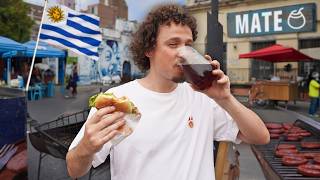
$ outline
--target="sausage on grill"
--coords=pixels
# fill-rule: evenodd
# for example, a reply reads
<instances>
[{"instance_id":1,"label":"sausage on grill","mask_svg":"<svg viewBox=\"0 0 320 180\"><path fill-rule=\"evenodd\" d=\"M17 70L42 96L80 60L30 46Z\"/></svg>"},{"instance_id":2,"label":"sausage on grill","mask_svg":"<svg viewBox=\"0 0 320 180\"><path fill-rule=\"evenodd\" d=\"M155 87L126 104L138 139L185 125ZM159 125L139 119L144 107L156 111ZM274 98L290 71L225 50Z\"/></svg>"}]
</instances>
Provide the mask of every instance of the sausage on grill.
<instances>
[{"instance_id":1,"label":"sausage on grill","mask_svg":"<svg viewBox=\"0 0 320 180\"><path fill-rule=\"evenodd\" d=\"M286 166L296 166L307 163L308 161L307 159L303 157L298 155L299 156L284 156L282 159L282 164Z\"/></svg>"},{"instance_id":2,"label":"sausage on grill","mask_svg":"<svg viewBox=\"0 0 320 180\"><path fill-rule=\"evenodd\" d=\"M315 155L317 156L313 158L313 159L315 163L320 165L320 155L318 154L319 155Z\"/></svg>"},{"instance_id":3,"label":"sausage on grill","mask_svg":"<svg viewBox=\"0 0 320 180\"><path fill-rule=\"evenodd\" d=\"M282 128L278 128L280 129L269 129L269 132L273 134L280 134L284 132L284 129Z\"/></svg>"},{"instance_id":4,"label":"sausage on grill","mask_svg":"<svg viewBox=\"0 0 320 180\"><path fill-rule=\"evenodd\" d=\"M286 140L291 141L297 141L301 140L302 136L299 135L301 134L295 133L290 133L286 135Z\"/></svg>"},{"instance_id":5,"label":"sausage on grill","mask_svg":"<svg viewBox=\"0 0 320 180\"><path fill-rule=\"evenodd\" d=\"M280 144L277 146L277 150L286 149L296 149L296 146L292 144Z\"/></svg>"},{"instance_id":6,"label":"sausage on grill","mask_svg":"<svg viewBox=\"0 0 320 180\"><path fill-rule=\"evenodd\" d=\"M277 150L275 154L276 157L280 157L280 158L284 156L294 156L292 155L296 156L298 154L298 150L296 149L280 149L282 150Z\"/></svg>"},{"instance_id":7,"label":"sausage on grill","mask_svg":"<svg viewBox=\"0 0 320 180\"><path fill-rule=\"evenodd\" d=\"M280 134L272 133L270 133L270 138L273 139L278 139L280 136Z\"/></svg>"},{"instance_id":8,"label":"sausage on grill","mask_svg":"<svg viewBox=\"0 0 320 180\"><path fill-rule=\"evenodd\" d=\"M282 125L284 129L288 130L292 128L293 126L293 124L291 123L283 123Z\"/></svg>"},{"instance_id":9,"label":"sausage on grill","mask_svg":"<svg viewBox=\"0 0 320 180\"><path fill-rule=\"evenodd\" d=\"M265 123L266 127L269 129L278 129L282 128L282 125L278 123Z\"/></svg>"},{"instance_id":10,"label":"sausage on grill","mask_svg":"<svg viewBox=\"0 0 320 180\"><path fill-rule=\"evenodd\" d=\"M320 142L301 142L301 146L302 148L313 149L320 148Z\"/></svg>"},{"instance_id":11,"label":"sausage on grill","mask_svg":"<svg viewBox=\"0 0 320 180\"><path fill-rule=\"evenodd\" d=\"M286 140L289 141L300 141L301 139L302 138L298 136L296 137L287 137Z\"/></svg>"},{"instance_id":12,"label":"sausage on grill","mask_svg":"<svg viewBox=\"0 0 320 180\"><path fill-rule=\"evenodd\" d=\"M303 152L305 153L301 153L305 158L309 159L313 159L318 156L320 156L320 153L312 152Z\"/></svg>"},{"instance_id":13,"label":"sausage on grill","mask_svg":"<svg viewBox=\"0 0 320 180\"><path fill-rule=\"evenodd\" d=\"M299 165L297 169L298 173L299 173L305 176L314 177L320 177L320 165L310 164L302 164L304 165Z\"/></svg>"},{"instance_id":14,"label":"sausage on grill","mask_svg":"<svg viewBox=\"0 0 320 180\"><path fill-rule=\"evenodd\" d=\"M309 132L300 132L299 135L305 137L306 137L313 135Z\"/></svg>"}]
</instances>

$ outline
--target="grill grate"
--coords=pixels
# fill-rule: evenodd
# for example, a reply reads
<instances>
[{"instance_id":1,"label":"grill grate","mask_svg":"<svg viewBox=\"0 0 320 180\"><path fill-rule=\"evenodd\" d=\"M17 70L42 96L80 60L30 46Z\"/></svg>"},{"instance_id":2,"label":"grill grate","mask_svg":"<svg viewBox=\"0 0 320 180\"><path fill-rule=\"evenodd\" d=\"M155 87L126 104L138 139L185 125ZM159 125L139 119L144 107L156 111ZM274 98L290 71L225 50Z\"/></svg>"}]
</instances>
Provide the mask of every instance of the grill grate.
<instances>
[{"instance_id":1,"label":"grill grate","mask_svg":"<svg viewBox=\"0 0 320 180\"><path fill-rule=\"evenodd\" d=\"M296 146L299 152L303 153L306 152L316 152L320 153L320 149L305 149L300 146L301 141L286 141L283 136L278 139L271 139L270 143L266 145L255 145L253 146L255 150L259 152L262 156L262 157L276 174L278 175L280 179L289 180L319 180L320 178L318 177L307 177L302 175L297 172L297 167L293 166L286 166L282 165L282 163L281 158L276 157L275 154L275 148L276 148L278 144L292 144ZM308 137L304 137L302 141L316 142L320 142L320 129L318 129L319 125L308 122L306 122L302 120L297 120L294 124L312 133L312 136ZM312 160L309 160L309 163L312 163ZM264 163L259 162L262 164Z\"/></svg>"},{"instance_id":2,"label":"grill grate","mask_svg":"<svg viewBox=\"0 0 320 180\"><path fill-rule=\"evenodd\" d=\"M35 132L29 133L30 142L37 150L44 153L49 154L57 158L65 159L69 147L75 137L83 125L89 113L89 109L71 114L64 115L60 117L53 121L42 124L35 127Z\"/></svg>"}]
</instances>

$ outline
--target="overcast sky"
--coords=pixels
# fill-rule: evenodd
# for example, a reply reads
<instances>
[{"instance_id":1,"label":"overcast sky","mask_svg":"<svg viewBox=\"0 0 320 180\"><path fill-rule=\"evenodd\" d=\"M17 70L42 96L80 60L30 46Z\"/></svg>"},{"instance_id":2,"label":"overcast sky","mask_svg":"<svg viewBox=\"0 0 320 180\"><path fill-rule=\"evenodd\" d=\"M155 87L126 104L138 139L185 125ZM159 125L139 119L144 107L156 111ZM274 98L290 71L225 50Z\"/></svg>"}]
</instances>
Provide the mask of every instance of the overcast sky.
<instances>
[{"instance_id":1,"label":"overcast sky","mask_svg":"<svg viewBox=\"0 0 320 180\"><path fill-rule=\"evenodd\" d=\"M140 21L143 20L144 17L147 12L154 6L158 4L170 2L173 2L178 3L182 5L185 3L185 0L126 0L128 7L128 15L129 20L136 20ZM81 3L77 5L79 6L83 9L89 4L94 4L98 2L100 0L76 0L76 2L80 2ZM24 0L24 1L39 5L43 5L44 1L45 0ZM49 0L49 2L55 2L55 0Z\"/></svg>"}]
</instances>

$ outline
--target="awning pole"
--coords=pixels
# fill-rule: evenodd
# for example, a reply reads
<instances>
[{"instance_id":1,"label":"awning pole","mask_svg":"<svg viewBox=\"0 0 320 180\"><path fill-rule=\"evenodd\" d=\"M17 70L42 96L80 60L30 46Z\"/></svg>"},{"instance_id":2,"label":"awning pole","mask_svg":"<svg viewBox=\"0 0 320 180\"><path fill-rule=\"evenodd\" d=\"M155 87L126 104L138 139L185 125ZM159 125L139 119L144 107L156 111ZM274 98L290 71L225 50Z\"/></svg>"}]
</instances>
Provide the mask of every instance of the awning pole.
<instances>
[{"instance_id":1,"label":"awning pole","mask_svg":"<svg viewBox=\"0 0 320 180\"><path fill-rule=\"evenodd\" d=\"M11 83L11 58L8 58L7 61L7 85L9 85L10 87Z\"/></svg>"},{"instance_id":2,"label":"awning pole","mask_svg":"<svg viewBox=\"0 0 320 180\"><path fill-rule=\"evenodd\" d=\"M28 91L30 82L31 76L33 70L35 58L38 46L40 35L42 28L43 21L46 10L46 8L48 0L45 0L42 16L40 25L38 34L36 43L33 55L30 69L27 82L26 85L26 91Z\"/></svg>"},{"instance_id":3,"label":"awning pole","mask_svg":"<svg viewBox=\"0 0 320 180\"><path fill-rule=\"evenodd\" d=\"M274 76L276 76L276 68L274 67L276 67L274 63L272 64L273 66Z\"/></svg>"}]
</instances>

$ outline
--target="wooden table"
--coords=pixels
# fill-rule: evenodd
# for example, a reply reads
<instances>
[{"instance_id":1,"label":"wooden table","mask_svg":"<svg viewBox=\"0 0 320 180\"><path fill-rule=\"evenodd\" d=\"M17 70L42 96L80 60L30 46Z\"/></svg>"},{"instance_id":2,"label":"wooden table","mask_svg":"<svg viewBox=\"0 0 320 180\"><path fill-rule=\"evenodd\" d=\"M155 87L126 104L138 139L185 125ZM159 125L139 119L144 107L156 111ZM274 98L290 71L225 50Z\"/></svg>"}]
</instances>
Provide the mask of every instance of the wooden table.
<instances>
[{"instance_id":1,"label":"wooden table","mask_svg":"<svg viewBox=\"0 0 320 180\"><path fill-rule=\"evenodd\" d=\"M273 81L266 80L262 81L258 81L254 84L253 85L250 91L249 99L255 100L256 99L270 100L279 101L285 101L286 103L289 101L293 101L295 102L298 98L298 85L299 84L286 81Z\"/></svg>"}]
</instances>

